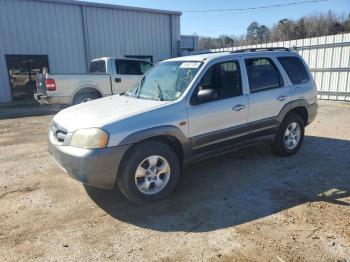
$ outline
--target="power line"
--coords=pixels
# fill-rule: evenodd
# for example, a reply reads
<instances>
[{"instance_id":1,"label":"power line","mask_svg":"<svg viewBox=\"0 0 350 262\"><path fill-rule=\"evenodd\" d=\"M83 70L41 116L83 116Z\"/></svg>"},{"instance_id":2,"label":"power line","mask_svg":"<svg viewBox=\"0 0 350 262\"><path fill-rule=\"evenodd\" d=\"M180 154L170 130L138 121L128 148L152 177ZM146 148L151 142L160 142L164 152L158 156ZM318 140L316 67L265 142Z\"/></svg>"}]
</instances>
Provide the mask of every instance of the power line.
<instances>
[{"instance_id":1,"label":"power line","mask_svg":"<svg viewBox=\"0 0 350 262\"><path fill-rule=\"evenodd\" d=\"M282 7L296 5L311 3L322 2L329 1L327 0L307 0L309 1L290 2L291 3L282 4L278 4L263 6L253 7L241 8L237 8L219 9L199 10L187 10L181 12L188 13L200 13L217 12L236 11L245 11L250 10L265 9L278 7Z\"/></svg>"}]
</instances>

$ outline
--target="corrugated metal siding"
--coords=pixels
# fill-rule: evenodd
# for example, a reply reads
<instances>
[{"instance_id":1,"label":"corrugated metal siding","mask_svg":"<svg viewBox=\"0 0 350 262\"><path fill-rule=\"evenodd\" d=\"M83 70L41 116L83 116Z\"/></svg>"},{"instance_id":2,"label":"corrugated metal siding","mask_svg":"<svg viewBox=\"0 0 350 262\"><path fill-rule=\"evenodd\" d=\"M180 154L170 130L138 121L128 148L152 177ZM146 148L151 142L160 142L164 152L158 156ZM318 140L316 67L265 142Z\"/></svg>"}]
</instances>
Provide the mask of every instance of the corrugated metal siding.
<instances>
[{"instance_id":1,"label":"corrugated metal siding","mask_svg":"<svg viewBox=\"0 0 350 262\"><path fill-rule=\"evenodd\" d=\"M180 38L180 50L197 50L198 48L198 36L190 35L181 35Z\"/></svg>"},{"instance_id":2,"label":"corrugated metal siding","mask_svg":"<svg viewBox=\"0 0 350 262\"><path fill-rule=\"evenodd\" d=\"M26 54L31 55L48 55L50 71L55 72L63 71L75 73L83 72L86 65L85 57L83 47L82 21L81 10L79 6L69 6L61 4L16 0L1 0L0 17L0 34L3 38L0 42L0 102L8 102L11 98L5 55L22 55Z\"/></svg>"},{"instance_id":3,"label":"corrugated metal siding","mask_svg":"<svg viewBox=\"0 0 350 262\"><path fill-rule=\"evenodd\" d=\"M232 51L245 48L272 47L286 47L291 48L295 47L297 52L302 56L309 67L314 77L319 93L318 98L323 99L328 99L346 101L350 101L350 33L345 34L334 35L303 39L290 41L278 42L256 45L235 47L231 48L213 49L212 52L223 51Z\"/></svg>"},{"instance_id":4,"label":"corrugated metal siding","mask_svg":"<svg viewBox=\"0 0 350 262\"><path fill-rule=\"evenodd\" d=\"M121 7L93 4L80 4L76 2L65 3L58 1L12 0L0 0L0 34L2 38L0 42L0 102L10 102L11 96L5 56L7 54L30 55L48 55L50 71L52 73L82 73L86 72L88 61L94 58L103 56L152 55L154 62L178 55L178 45L180 38L180 14L165 12Z\"/></svg>"},{"instance_id":5,"label":"corrugated metal siding","mask_svg":"<svg viewBox=\"0 0 350 262\"><path fill-rule=\"evenodd\" d=\"M104 56L144 55L154 55L154 61L162 60L172 56L170 47L171 47L170 14L148 13L141 12L91 7L85 7L88 45L89 59Z\"/></svg>"},{"instance_id":6,"label":"corrugated metal siding","mask_svg":"<svg viewBox=\"0 0 350 262\"><path fill-rule=\"evenodd\" d=\"M176 15L171 15L172 19L172 56L179 56L180 54L180 32L180 16Z\"/></svg>"}]
</instances>

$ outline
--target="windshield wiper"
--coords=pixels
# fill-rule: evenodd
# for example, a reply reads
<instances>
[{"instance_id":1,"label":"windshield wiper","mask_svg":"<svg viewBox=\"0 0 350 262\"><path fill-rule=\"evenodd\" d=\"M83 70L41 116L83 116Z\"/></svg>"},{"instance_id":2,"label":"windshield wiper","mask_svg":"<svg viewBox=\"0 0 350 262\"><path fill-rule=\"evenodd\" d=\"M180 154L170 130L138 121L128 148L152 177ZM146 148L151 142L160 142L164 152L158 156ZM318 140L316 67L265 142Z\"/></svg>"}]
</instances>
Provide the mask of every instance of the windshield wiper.
<instances>
[{"instance_id":1,"label":"windshield wiper","mask_svg":"<svg viewBox=\"0 0 350 262\"><path fill-rule=\"evenodd\" d=\"M158 95L160 99L160 101L164 101L163 93L157 80L155 80L156 84L157 84L158 94Z\"/></svg>"},{"instance_id":2,"label":"windshield wiper","mask_svg":"<svg viewBox=\"0 0 350 262\"><path fill-rule=\"evenodd\" d=\"M136 89L134 93L135 93L135 97L139 97L141 89L143 85L145 78L145 77L144 75L140 81L140 83Z\"/></svg>"}]
</instances>

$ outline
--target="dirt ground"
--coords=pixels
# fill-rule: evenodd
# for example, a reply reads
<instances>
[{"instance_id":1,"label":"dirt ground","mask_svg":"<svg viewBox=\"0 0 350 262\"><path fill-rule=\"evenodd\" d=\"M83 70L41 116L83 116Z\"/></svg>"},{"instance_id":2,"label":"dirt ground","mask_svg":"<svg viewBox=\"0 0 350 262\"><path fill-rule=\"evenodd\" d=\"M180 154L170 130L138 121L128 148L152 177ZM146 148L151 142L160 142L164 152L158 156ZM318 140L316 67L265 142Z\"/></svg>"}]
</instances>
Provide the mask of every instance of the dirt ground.
<instances>
[{"instance_id":1,"label":"dirt ground","mask_svg":"<svg viewBox=\"0 0 350 262\"><path fill-rule=\"evenodd\" d=\"M321 102L317 119L307 128L303 147L297 155L286 158L276 157L267 145L262 145L193 164L186 171L175 193L162 202L147 206L136 206L130 203L117 191L104 191L85 187L62 172L56 165L47 150L46 137L52 116L42 116L0 120L0 261L104 261L108 260L143 261L344 261L350 261L350 103Z\"/></svg>"}]
</instances>

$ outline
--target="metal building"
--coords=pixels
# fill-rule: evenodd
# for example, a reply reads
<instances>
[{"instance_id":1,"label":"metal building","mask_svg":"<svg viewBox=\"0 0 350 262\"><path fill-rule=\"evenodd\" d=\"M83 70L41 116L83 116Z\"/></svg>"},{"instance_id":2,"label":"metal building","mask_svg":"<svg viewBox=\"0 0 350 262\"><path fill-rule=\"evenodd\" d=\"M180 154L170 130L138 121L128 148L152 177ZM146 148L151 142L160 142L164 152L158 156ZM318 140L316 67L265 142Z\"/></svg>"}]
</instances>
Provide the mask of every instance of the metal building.
<instances>
[{"instance_id":1,"label":"metal building","mask_svg":"<svg viewBox=\"0 0 350 262\"><path fill-rule=\"evenodd\" d=\"M83 73L87 71L88 62L93 58L105 56L132 57L147 59L155 62L179 55L180 27L180 12L149 9L66 0L0 0L0 103L4 103L30 96L36 73L47 69L50 73Z\"/></svg>"},{"instance_id":2,"label":"metal building","mask_svg":"<svg viewBox=\"0 0 350 262\"><path fill-rule=\"evenodd\" d=\"M199 37L196 35L181 35L180 38L180 54L182 55L191 54L189 53L198 50L198 43Z\"/></svg>"}]
</instances>

